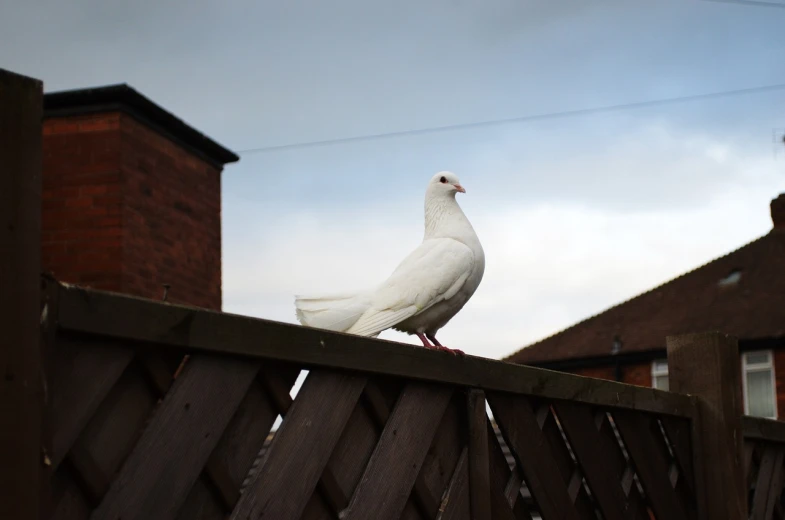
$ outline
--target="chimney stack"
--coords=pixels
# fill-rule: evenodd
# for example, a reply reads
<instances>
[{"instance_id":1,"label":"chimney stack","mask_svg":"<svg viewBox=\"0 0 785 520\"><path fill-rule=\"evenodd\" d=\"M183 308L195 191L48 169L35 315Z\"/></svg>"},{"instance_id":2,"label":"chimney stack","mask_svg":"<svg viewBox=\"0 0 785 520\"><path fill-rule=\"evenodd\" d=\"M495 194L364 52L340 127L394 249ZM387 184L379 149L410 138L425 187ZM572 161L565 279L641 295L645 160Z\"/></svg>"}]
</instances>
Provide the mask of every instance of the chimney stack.
<instances>
[{"instance_id":1,"label":"chimney stack","mask_svg":"<svg viewBox=\"0 0 785 520\"><path fill-rule=\"evenodd\" d=\"M237 156L125 84L53 93L44 95L42 199L42 267L61 281L160 300L165 285L167 301L218 310L222 307L221 224L221 174L225 164L237 161Z\"/></svg>"},{"instance_id":2,"label":"chimney stack","mask_svg":"<svg viewBox=\"0 0 785 520\"><path fill-rule=\"evenodd\" d=\"M774 229L785 230L785 193L781 193L778 197L772 200L770 206L771 215Z\"/></svg>"}]
</instances>

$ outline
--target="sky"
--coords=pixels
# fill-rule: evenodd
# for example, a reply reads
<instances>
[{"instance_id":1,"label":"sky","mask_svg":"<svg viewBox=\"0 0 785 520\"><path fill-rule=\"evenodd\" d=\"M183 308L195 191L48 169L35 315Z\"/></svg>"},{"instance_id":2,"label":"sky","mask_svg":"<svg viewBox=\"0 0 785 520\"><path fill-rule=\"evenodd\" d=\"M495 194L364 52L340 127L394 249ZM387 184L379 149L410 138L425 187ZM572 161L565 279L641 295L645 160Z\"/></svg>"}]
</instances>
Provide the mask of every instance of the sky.
<instances>
[{"instance_id":1,"label":"sky","mask_svg":"<svg viewBox=\"0 0 785 520\"><path fill-rule=\"evenodd\" d=\"M224 170L222 187L224 311L295 323L293 295L365 289L381 282L422 239L424 188L434 172L455 171L468 192L457 197L480 237L486 254L486 274L475 296L438 335L442 343L475 355L499 358L749 242L770 230L769 202L785 188L785 82L785 3L772 6L700 0L525 0L343 1L193 0L189 1L43 0L32 2L0 0L0 67L43 79L47 92L125 82L226 147L237 151L549 114L555 115L501 124L247 153ZM610 110L574 111L778 85L761 91ZM388 330L380 337L418 345L418 339Z\"/></svg>"}]
</instances>

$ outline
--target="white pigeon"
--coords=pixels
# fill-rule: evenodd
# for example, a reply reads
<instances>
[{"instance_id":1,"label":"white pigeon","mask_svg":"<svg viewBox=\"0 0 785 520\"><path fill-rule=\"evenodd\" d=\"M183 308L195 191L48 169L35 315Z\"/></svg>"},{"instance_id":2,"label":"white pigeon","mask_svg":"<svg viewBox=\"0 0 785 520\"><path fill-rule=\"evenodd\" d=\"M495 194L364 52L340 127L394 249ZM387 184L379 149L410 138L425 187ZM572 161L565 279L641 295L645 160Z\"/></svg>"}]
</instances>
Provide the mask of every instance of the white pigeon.
<instances>
[{"instance_id":1,"label":"white pigeon","mask_svg":"<svg viewBox=\"0 0 785 520\"><path fill-rule=\"evenodd\" d=\"M376 338L384 330L391 328L405 333L417 335L425 347L462 354L459 350L450 349L440 344L435 336L436 332L461 310L479 286L484 273L485 261L484 252L475 231L455 199L456 193L466 193L454 173L444 171L435 174L428 184L425 196L425 230L423 242L403 260L388 279L375 289L358 293L315 297L295 296L296 316L302 325Z\"/></svg>"}]
</instances>

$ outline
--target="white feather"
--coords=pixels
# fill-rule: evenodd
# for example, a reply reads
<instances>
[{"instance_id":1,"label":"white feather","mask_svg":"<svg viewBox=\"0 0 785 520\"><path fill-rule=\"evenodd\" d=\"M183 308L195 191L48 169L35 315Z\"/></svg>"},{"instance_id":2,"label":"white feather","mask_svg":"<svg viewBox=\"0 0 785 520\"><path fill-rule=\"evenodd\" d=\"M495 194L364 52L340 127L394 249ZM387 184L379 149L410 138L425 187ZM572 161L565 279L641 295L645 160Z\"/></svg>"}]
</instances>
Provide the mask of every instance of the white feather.
<instances>
[{"instance_id":1,"label":"white feather","mask_svg":"<svg viewBox=\"0 0 785 520\"><path fill-rule=\"evenodd\" d=\"M455 200L455 193L462 190L458 178L448 172L440 172L432 178L426 191L425 204L425 235L422 243L404 259L387 280L374 290L360 293L315 297L295 297L296 316L303 325L366 336L377 336L381 331L392 328L413 334L434 333L453 317L475 292L483 276L485 262L483 249L471 225Z\"/></svg>"}]
</instances>

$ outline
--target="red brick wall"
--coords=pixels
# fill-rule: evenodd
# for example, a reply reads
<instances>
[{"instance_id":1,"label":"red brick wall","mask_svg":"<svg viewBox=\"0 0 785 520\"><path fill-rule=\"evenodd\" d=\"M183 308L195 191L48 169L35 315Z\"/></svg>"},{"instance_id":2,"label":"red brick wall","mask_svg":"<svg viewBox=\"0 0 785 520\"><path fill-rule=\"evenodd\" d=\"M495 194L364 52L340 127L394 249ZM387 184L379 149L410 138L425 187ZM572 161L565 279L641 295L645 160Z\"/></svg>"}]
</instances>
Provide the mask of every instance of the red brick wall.
<instances>
[{"instance_id":1,"label":"red brick wall","mask_svg":"<svg viewBox=\"0 0 785 520\"><path fill-rule=\"evenodd\" d=\"M43 127L42 231L42 268L53 272L58 279L76 284L117 291L122 290L122 216L121 199L122 185L119 160L120 154L120 115L108 114L45 120Z\"/></svg>"},{"instance_id":2,"label":"red brick wall","mask_svg":"<svg viewBox=\"0 0 785 520\"><path fill-rule=\"evenodd\" d=\"M43 268L52 272L62 281L156 299L161 299L164 284L170 284L169 301L220 310L222 302L221 275L220 168L211 165L129 116L116 113L46 119L43 130L42 255Z\"/></svg>"},{"instance_id":3,"label":"red brick wall","mask_svg":"<svg viewBox=\"0 0 785 520\"><path fill-rule=\"evenodd\" d=\"M163 284L170 284L169 299L211 309L221 309L221 235L220 170L200 159L128 116L123 115L121 124L122 142L121 162L126 192L123 219L125 234L125 262L134 268L124 270L123 287L131 293L154 299L162 298Z\"/></svg>"},{"instance_id":4,"label":"red brick wall","mask_svg":"<svg viewBox=\"0 0 785 520\"><path fill-rule=\"evenodd\" d=\"M622 382L635 385L642 386L651 387L652 383L651 368L651 363L641 363L639 364L630 364L621 366L622 376ZM615 380L615 366L611 365L598 367L584 368L569 371L583 376L610 380Z\"/></svg>"}]
</instances>

